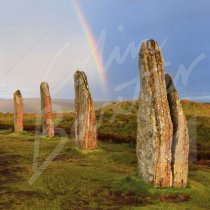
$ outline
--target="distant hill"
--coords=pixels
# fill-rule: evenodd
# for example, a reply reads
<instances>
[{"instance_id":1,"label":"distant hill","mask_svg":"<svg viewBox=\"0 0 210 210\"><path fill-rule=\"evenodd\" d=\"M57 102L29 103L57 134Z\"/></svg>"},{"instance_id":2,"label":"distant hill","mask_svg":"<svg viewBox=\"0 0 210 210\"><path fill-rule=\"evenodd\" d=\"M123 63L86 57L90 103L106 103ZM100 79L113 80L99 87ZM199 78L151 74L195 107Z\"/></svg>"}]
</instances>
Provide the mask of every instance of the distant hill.
<instances>
[{"instance_id":1,"label":"distant hill","mask_svg":"<svg viewBox=\"0 0 210 210\"><path fill-rule=\"evenodd\" d=\"M74 111L74 100L64 99L52 99L52 106L53 112L69 112ZM41 102L40 104L40 99L36 98L31 99L27 98L28 99L24 99L24 112L29 113L35 113L40 112ZM0 112L13 112L13 100L11 99L0 99ZM108 102L95 102L95 105L96 109L100 108L105 104L110 103Z\"/></svg>"}]
</instances>

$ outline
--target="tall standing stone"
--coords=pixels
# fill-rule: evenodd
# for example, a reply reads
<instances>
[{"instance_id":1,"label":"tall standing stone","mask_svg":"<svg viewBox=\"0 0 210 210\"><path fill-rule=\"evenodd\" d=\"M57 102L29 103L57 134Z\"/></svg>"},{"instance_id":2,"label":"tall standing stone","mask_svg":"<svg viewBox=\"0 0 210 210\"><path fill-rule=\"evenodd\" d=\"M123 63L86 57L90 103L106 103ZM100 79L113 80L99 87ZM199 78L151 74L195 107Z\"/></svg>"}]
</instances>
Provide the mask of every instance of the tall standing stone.
<instances>
[{"instance_id":1,"label":"tall standing stone","mask_svg":"<svg viewBox=\"0 0 210 210\"><path fill-rule=\"evenodd\" d=\"M152 183L154 187L172 187L171 156L171 150L173 134L173 129L167 97L166 87L164 75L164 61L159 47L156 41L151 40L142 44L139 57L140 77L141 88L140 97L140 104L138 116L137 150L138 174L142 176L145 181Z\"/></svg>"},{"instance_id":2,"label":"tall standing stone","mask_svg":"<svg viewBox=\"0 0 210 210\"><path fill-rule=\"evenodd\" d=\"M52 109L50 93L48 83L46 82L42 82L40 87L41 97L41 113L42 127L42 131L44 136L53 137L54 135L54 124L52 118Z\"/></svg>"},{"instance_id":3,"label":"tall standing stone","mask_svg":"<svg viewBox=\"0 0 210 210\"><path fill-rule=\"evenodd\" d=\"M187 122L183 111L181 102L177 91L174 85L173 80L170 74L166 74L165 77L167 88L168 95L168 99L173 126L173 130L174 134L173 133L172 154L172 166L173 182L173 186L177 188L187 187L188 167L189 143L189 135L188 131Z\"/></svg>"},{"instance_id":4,"label":"tall standing stone","mask_svg":"<svg viewBox=\"0 0 210 210\"><path fill-rule=\"evenodd\" d=\"M14 130L15 132L19 132L23 131L23 103L22 95L20 91L21 90L17 90L14 94Z\"/></svg>"},{"instance_id":5,"label":"tall standing stone","mask_svg":"<svg viewBox=\"0 0 210 210\"><path fill-rule=\"evenodd\" d=\"M75 109L76 113L75 128L75 139L78 144L84 149L96 149L97 145L97 136L96 119L94 106L90 91L88 85L87 77L84 72L80 71L76 71L74 75L75 89Z\"/></svg>"}]
</instances>

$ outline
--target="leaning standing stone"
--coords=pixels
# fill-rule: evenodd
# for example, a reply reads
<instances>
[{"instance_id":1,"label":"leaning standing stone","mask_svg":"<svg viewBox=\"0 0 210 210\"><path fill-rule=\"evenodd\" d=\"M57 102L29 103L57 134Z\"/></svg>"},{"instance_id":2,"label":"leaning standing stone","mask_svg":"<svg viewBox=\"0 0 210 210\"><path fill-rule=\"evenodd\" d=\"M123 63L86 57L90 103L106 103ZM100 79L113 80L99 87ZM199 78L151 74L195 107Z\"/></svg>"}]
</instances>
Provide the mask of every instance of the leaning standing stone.
<instances>
[{"instance_id":1,"label":"leaning standing stone","mask_svg":"<svg viewBox=\"0 0 210 210\"><path fill-rule=\"evenodd\" d=\"M20 91L21 90L17 90L14 94L14 130L15 132L19 132L23 131L23 102L22 95Z\"/></svg>"},{"instance_id":2,"label":"leaning standing stone","mask_svg":"<svg viewBox=\"0 0 210 210\"><path fill-rule=\"evenodd\" d=\"M177 91L174 85L173 80L170 74L166 74L165 77L167 88L168 95L168 99L173 127L173 131L172 156L172 164L173 182L173 186L177 188L187 187L188 167L189 144L189 135L188 131L187 122L184 114L179 96Z\"/></svg>"},{"instance_id":3,"label":"leaning standing stone","mask_svg":"<svg viewBox=\"0 0 210 210\"><path fill-rule=\"evenodd\" d=\"M42 131L44 136L53 137L54 135L54 124L52 118L52 109L51 100L48 83L44 82L42 82L40 87L41 97L41 109Z\"/></svg>"},{"instance_id":4,"label":"leaning standing stone","mask_svg":"<svg viewBox=\"0 0 210 210\"><path fill-rule=\"evenodd\" d=\"M140 77L141 88L140 99L140 104L137 123L138 123L137 142L137 152L138 174L142 176L145 181L152 183L154 187L172 187L171 158L171 152L173 129L167 97L166 87L164 75L164 61L159 47L156 41L151 40L142 44L139 57Z\"/></svg>"},{"instance_id":5,"label":"leaning standing stone","mask_svg":"<svg viewBox=\"0 0 210 210\"><path fill-rule=\"evenodd\" d=\"M75 76L74 74L75 90L75 109L76 113L75 128L75 139L77 143L78 144L84 149L96 149L97 145L97 136L96 119L94 106L91 95L88 85L87 77L84 72L80 71L76 71Z\"/></svg>"}]
</instances>

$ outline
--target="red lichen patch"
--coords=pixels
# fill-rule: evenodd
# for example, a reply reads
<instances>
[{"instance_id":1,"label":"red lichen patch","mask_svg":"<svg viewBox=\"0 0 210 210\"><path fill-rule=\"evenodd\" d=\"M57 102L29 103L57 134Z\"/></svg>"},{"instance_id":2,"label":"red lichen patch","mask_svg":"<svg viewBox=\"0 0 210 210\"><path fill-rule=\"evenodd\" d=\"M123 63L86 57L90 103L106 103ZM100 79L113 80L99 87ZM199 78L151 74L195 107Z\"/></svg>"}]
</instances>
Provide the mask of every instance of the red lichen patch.
<instances>
[{"instance_id":1,"label":"red lichen patch","mask_svg":"<svg viewBox=\"0 0 210 210\"><path fill-rule=\"evenodd\" d=\"M189 201L191 198L189 195L161 195L160 197L160 201L164 202L175 203L181 203Z\"/></svg>"},{"instance_id":2,"label":"red lichen patch","mask_svg":"<svg viewBox=\"0 0 210 210\"><path fill-rule=\"evenodd\" d=\"M144 196L140 196L138 195L134 192L113 191L105 191L99 190L101 191L97 191L92 195L95 197L100 197L100 201L97 201L104 205L105 206L109 207L113 207L113 209L117 208L122 209L122 207L131 206L145 206L151 204L152 202L151 203L152 198Z\"/></svg>"}]
</instances>

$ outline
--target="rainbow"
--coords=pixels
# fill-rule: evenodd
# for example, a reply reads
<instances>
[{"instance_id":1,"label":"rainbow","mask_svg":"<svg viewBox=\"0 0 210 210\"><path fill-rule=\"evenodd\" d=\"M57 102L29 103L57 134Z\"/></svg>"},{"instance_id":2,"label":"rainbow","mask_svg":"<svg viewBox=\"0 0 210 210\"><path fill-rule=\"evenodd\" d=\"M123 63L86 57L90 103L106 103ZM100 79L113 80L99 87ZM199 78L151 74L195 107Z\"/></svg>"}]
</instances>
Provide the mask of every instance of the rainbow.
<instances>
[{"instance_id":1,"label":"rainbow","mask_svg":"<svg viewBox=\"0 0 210 210\"><path fill-rule=\"evenodd\" d=\"M72 4L74 8L79 20L85 35L88 45L92 52L95 64L96 64L97 70L101 81L102 81L104 89L105 91L107 88L107 80L106 76L105 71L103 60L100 53L95 39L93 34L92 33L88 23L86 19L80 6L78 1L76 0L72 0Z\"/></svg>"}]
</instances>

